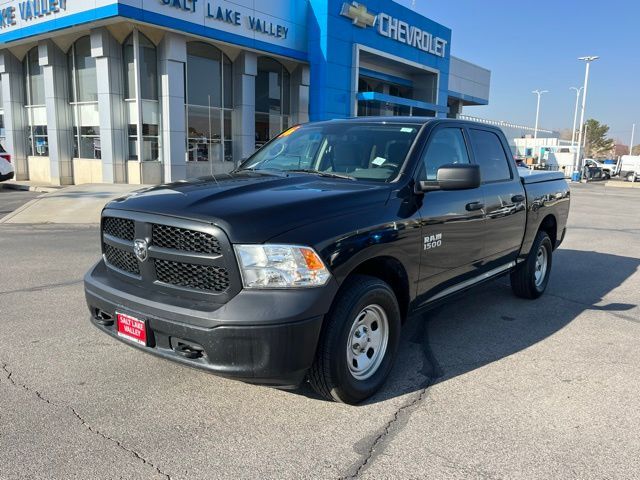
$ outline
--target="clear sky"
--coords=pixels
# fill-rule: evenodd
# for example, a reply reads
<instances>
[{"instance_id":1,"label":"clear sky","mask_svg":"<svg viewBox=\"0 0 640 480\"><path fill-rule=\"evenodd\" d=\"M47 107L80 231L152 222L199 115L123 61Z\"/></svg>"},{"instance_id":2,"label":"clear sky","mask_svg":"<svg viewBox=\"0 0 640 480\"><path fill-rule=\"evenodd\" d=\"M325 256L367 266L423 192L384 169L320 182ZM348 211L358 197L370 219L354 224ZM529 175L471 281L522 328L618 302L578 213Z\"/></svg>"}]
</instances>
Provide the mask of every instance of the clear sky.
<instances>
[{"instance_id":1,"label":"clear sky","mask_svg":"<svg viewBox=\"0 0 640 480\"><path fill-rule=\"evenodd\" d=\"M536 97L531 90L550 90L542 97L540 125L546 128L559 129L572 127L576 93L568 88L582 86L584 79L584 63L577 60L579 56L598 55L602 58L592 64L588 90L586 118L594 118L611 126L611 137L618 138L625 144L629 144L632 123L636 123L636 144L640 143L640 0L539 0L526 2L509 0L416 0L416 11L452 29L452 54L492 70L490 104L486 107L465 107L465 113L497 120L504 120L533 126L535 122ZM396 0L409 7L412 0Z\"/></svg>"}]
</instances>

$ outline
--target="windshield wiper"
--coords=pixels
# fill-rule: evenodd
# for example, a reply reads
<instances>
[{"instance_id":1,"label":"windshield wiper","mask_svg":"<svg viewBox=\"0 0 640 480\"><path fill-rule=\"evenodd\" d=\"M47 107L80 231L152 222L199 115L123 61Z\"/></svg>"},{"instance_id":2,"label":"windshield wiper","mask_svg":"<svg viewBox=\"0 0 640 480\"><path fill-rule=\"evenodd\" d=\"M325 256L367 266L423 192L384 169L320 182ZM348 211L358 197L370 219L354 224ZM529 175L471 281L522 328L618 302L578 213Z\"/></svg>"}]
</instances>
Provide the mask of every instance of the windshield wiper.
<instances>
[{"instance_id":1,"label":"windshield wiper","mask_svg":"<svg viewBox=\"0 0 640 480\"><path fill-rule=\"evenodd\" d=\"M326 172L312 169L295 169L291 170L287 170L287 172L292 173L305 173L314 174L322 177L335 178L345 179L352 180L357 180L355 177L347 175L330 172Z\"/></svg>"},{"instance_id":2,"label":"windshield wiper","mask_svg":"<svg viewBox=\"0 0 640 480\"><path fill-rule=\"evenodd\" d=\"M234 170L232 173L250 172L255 173L262 173L266 175L272 175L285 176L287 172L279 169L271 168L264 168L253 167L249 168L246 168Z\"/></svg>"}]
</instances>

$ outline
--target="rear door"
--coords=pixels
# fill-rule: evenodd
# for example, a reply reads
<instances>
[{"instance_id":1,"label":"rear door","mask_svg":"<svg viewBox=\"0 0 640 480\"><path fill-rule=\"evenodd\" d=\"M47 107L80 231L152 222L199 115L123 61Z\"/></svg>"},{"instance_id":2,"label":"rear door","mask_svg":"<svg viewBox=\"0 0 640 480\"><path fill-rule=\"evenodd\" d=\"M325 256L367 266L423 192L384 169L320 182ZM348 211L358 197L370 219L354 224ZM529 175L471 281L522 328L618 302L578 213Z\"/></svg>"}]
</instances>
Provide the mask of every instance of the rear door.
<instances>
[{"instance_id":1,"label":"rear door","mask_svg":"<svg viewBox=\"0 0 640 480\"><path fill-rule=\"evenodd\" d=\"M482 188L469 190L447 191L432 191L424 194L420 210L423 241L418 292L418 304L425 303L436 294L461 281L474 272L474 263L482 258L484 221ZM449 123L444 126L439 126L431 133L427 146L422 155L418 171L417 181L434 181L439 167L448 164L471 163L468 141L463 126Z\"/></svg>"},{"instance_id":2,"label":"rear door","mask_svg":"<svg viewBox=\"0 0 640 480\"><path fill-rule=\"evenodd\" d=\"M516 171L509 146L503 141L503 136L494 130L470 127L468 133L472 147L474 162L480 166L486 218L484 238L483 266L489 270L515 260L522 244L526 221L526 205L525 190Z\"/></svg>"}]
</instances>

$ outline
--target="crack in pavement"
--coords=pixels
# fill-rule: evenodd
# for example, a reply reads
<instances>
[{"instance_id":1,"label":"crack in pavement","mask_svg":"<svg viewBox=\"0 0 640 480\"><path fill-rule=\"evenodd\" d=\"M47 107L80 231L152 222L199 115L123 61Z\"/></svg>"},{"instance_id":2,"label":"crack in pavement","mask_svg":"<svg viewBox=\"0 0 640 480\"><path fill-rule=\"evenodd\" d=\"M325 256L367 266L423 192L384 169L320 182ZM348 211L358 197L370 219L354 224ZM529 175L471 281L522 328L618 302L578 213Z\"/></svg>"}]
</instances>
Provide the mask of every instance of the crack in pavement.
<instances>
[{"instance_id":1,"label":"crack in pavement","mask_svg":"<svg viewBox=\"0 0 640 480\"><path fill-rule=\"evenodd\" d=\"M379 432L370 444L366 454L364 454L361 461L353 473L339 478L341 480L354 479L360 476L386 448L388 441L400 432L408 423L409 418L413 413L428 396L430 387L435 384L437 380L444 376L444 371L432 352L428 331L428 323L426 319L421 318L416 336L422 337L420 343L424 359L423 367L421 373L428 379L423 387L414 395L412 399L406 402L395 411L392 417Z\"/></svg>"},{"instance_id":2,"label":"crack in pavement","mask_svg":"<svg viewBox=\"0 0 640 480\"><path fill-rule=\"evenodd\" d=\"M354 473L346 476L340 477L340 480L355 479L359 477L364 470L368 468L378 455L384 451L384 446L378 451L378 447L393 434L400 432L413 412L426 397L428 393L428 390L432 383L431 379L427 384L413 399L399 407L394 413L393 417L387 423L373 441Z\"/></svg>"},{"instance_id":3,"label":"crack in pavement","mask_svg":"<svg viewBox=\"0 0 640 480\"><path fill-rule=\"evenodd\" d=\"M92 433L108 441L113 443L122 450L130 454L140 461L156 470L158 474L163 476L167 480L171 480L171 476L163 471L156 465L151 462L134 450L128 447L118 440L107 435L89 424L72 406L60 405L43 396L38 390L31 388L25 384L19 383L13 378L13 373L9 368L8 364L2 363L1 367L6 375L5 379L9 381L14 387L23 389L25 391L36 396L40 400L51 406L70 410L73 414L81 423L84 427Z\"/></svg>"},{"instance_id":4,"label":"crack in pavement","mask_svg":"<svg viewBox=\"0 0 640 480\"><path fill-rule=\"evenodd\" d=\"M74 281L63 282L44 285L37 286L14 290L6 291L0 291L0 295L3 295L19 293L28 293L41 291L49 289L58 288L62 288L75 285L82 284L84 280L72 280Z\"/></svg>"}]
</instances>

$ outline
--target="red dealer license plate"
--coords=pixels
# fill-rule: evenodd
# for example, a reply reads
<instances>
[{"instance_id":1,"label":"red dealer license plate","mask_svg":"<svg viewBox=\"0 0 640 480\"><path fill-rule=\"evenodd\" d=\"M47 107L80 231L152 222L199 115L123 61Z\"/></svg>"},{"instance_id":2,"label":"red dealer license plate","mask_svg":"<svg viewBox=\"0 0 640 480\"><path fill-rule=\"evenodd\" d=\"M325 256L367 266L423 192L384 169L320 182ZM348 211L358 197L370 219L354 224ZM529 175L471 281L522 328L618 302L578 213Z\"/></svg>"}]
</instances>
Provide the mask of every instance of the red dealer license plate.
<instances>
[{"instance_id":1,"label":"red dealer license plate","mask_svg":"<svg viewBox=\"0 0 640 480\"><path fill-rule=\"evenodd\" d=\"M139 344L145 346L147 345L147 334L145 321L136 318L122 313L116 313L117 321L117 334L121 337Z\"/></svg>"}]
</instances>

